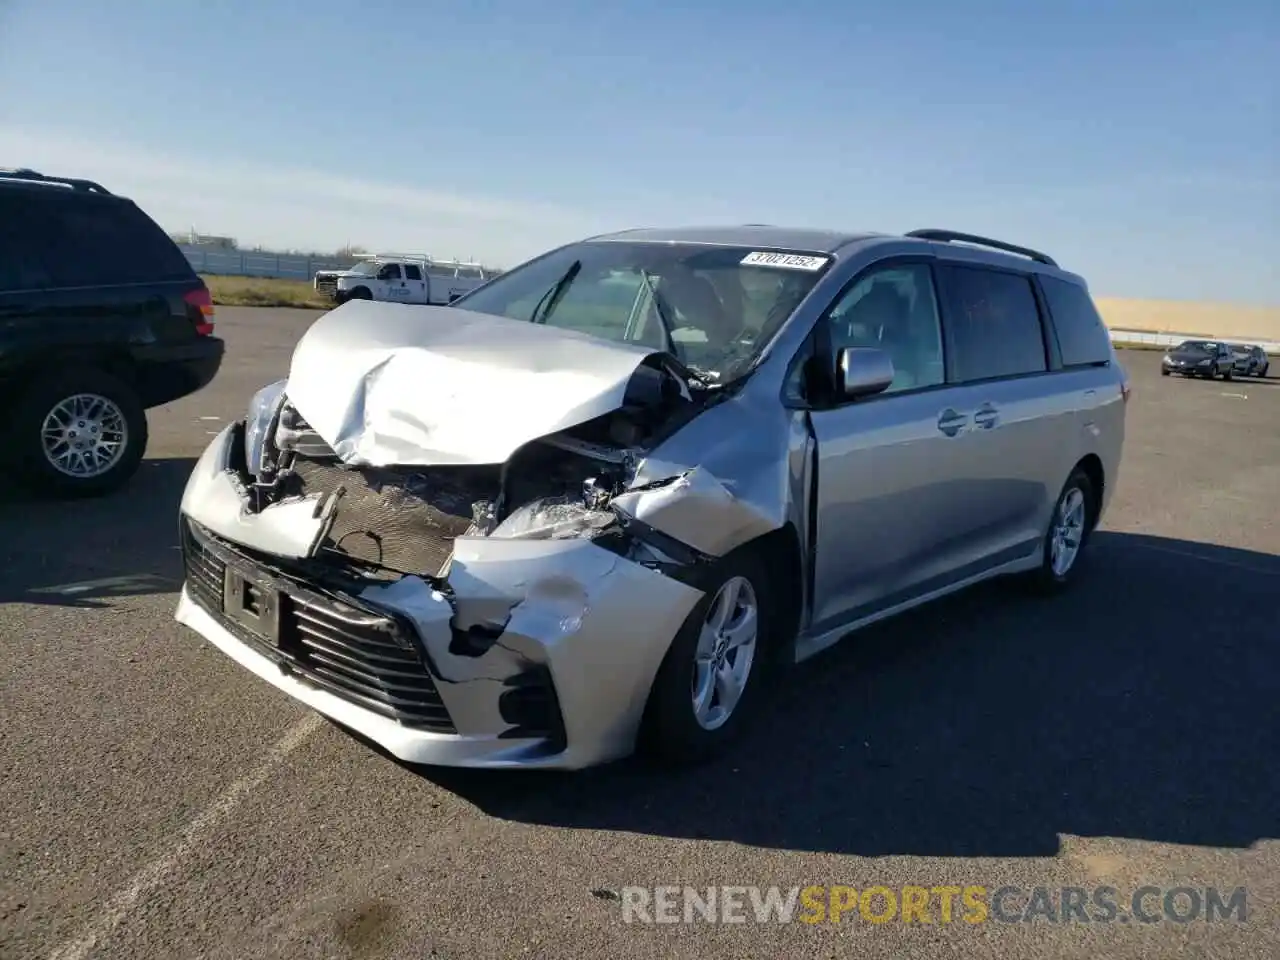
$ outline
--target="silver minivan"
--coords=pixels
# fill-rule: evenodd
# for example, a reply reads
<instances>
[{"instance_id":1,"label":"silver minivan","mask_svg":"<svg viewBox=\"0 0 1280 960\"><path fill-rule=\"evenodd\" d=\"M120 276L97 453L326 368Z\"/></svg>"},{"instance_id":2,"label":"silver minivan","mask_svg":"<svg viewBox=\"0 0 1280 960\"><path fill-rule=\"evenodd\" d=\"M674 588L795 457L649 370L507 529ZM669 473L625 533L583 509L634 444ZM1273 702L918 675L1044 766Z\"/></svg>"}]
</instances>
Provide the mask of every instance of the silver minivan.
<instances>
[{"instance_id":1,"label":"silver minivan","mask_svg":"<svg viewBox=\"0 0 1280 960\"><path fill-rule=\"evenodd\" d=\"M813 655L859 627L996 576L1013 575L1049 591L1068 585L1115 486L1123 447L1128 380L1083 280L1034 250L947 230L921 230L900 236L749 227L627 231L566 245L499 276L447 308L352 301L320 317L297 344L286 379L264 387L198 459L180 506L186 578L176 617L260 678L407 762L477 767L580 768L641 750L670 762L708 758L734 739L763 707L774 670Z\"/></svg>"}]
</instances>

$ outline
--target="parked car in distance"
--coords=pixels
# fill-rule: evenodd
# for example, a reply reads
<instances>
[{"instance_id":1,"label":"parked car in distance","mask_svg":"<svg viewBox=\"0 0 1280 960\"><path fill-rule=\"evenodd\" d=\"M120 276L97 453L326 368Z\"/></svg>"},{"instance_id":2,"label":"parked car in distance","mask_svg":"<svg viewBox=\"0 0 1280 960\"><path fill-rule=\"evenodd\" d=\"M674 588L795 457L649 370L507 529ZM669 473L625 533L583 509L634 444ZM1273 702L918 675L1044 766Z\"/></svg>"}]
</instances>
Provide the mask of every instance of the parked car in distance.
<instances>
[{"instance_id":1,"label":"parked car in distance","mask_svg":"<svg viewBox=\"0 0 1280 960\"><path fill-rule=\"evenodd\" d=\"M765 706L775 670L832 646L852 630L994 577L1015 576L1049 592L1069 585L1114 489L1120 466L1130 385L1083 279L1034 250L947 230L922 230L899 236L747 226L628 231L569 244L527 262L444 308L352 300L320 317L297 343L287 379L264 387L204 451L179 506L186 576L175 617L260 678L409 763L508 768L578 768L641 751L673 763L719 753Z\"/></svg>"},{"instance_id":2,"label":"parked car in distance","mask_svg":"<svg viewBox=\"0 0 1280 960\"><path fill-rule=\"evenodd\" d=\"M45 176L28 169L0 169L0 401L5 407L3 455L37 492L58 496L98 495L121 487L136 471L149 441L145 410L195 392L213 380L221 364L225 344L214 335L214 311L209 291L170 237L137 205L88 180Z\"/></svg>"},{"instance_id":3,"label":"parked car in distance","mask_svg":"<svg viewBox=\"0 0 1280 960\"><path fill-rule=\"evenodd\" d=\"M1235 372L1245 376L1251 376L1266 377L1269 369L1269 359L1265 351L1259 345L1241 344L1234 344L1233 349L1235 364Z\"/></svg>"},{"instance_id":4,"label":"parked car in distance","mask_svg":"<svg viewBox=\"0 0 1280 960\"><path fill-rule=\"evenodd\" d=\"M1175 373L1184 376L1196 376L1213 379L1219 376L1231 381L1235 370L1235 359L1231 345L1221 341L1205 340L1185 340L1162 357L1161 374L1167 376Z\"/></svg>"}]
</instances>

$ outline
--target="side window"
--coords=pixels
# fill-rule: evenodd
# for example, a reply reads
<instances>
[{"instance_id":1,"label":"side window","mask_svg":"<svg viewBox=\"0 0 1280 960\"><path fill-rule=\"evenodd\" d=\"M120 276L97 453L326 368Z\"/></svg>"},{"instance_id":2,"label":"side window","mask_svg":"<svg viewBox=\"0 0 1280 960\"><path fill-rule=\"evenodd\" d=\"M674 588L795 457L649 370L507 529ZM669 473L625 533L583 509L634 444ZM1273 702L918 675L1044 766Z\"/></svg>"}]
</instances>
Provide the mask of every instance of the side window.
<instances>
[{"instance_id":1,"label":"side window","mask_svg":"<svg viewBox=\"0 0 1280 960\"><path fill-rule=\"evenodd\" d=\"M419 267L414 264L407 264L404 266L405 278L412 281L422 281L422 275Z\"/></svg>"},{"instance_id":2,"label":"side window","mask_svg":"<svg viewBox=\"0 0 1280 960\"><path fill-rule=\"evenodd\" d=\"M1042 276L1040 280L1056 332L1064 366L1086 365L1106 363L1110 360L1110 335L1087 290L1080 285L1049 276Z\"/></svg>"},{"instance_id":3,"label":"side window","mask_svg":"<svg viewBox=\"0 0 1280 960\"><path fill-rule=\"evenodd\" d=\"M871 347L885 350L893 361L895 377L887 392L897 392L942 384L945 379L942 340L934 288L929 264L919 263L875 269L860 279L840 297L828 315L833 356L841 347Z\"/></svg>"},{"instance_id":4,"label":"side window","mask_svg":"<svg viewBox=\"0 0 1280 960\"><path fill-rule=\"evenodd\" d=\"M1048 366L1038 306L1030 281L1026 276L977 267L950 266L945 269L945 295L947 299L947 339L955 383L1045 372Z\"/></svg>"},{"instance_id":5,"label":"side window","mask_svg":"<svg viewBox=\"0 0 1280 960\"><path fill-rule=\"evenodd\" d=\"M49 228L49 221L37 213L35 204L27 202L21 190L0 190L0 292L49 288L56 283L50 271L51 262L57 255L57 247Z\"/></svg>"},{"instance_id":6,"label":"side window","mask_svg":"<svg viewBox=\"0 0 1280 960\"><path fill-rule=\"evenodd\" d=\"M401 279L400 264L384 264L378 271L377 279L384 280L397 280Z\"/></svg>"}]
</instances>

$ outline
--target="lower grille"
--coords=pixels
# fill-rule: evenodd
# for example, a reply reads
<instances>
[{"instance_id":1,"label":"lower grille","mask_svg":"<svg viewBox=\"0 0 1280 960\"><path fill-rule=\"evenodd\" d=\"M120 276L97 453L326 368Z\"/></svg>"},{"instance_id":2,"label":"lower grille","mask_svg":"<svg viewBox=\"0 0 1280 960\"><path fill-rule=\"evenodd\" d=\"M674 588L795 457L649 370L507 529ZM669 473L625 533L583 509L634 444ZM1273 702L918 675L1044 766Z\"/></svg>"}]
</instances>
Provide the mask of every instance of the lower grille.
<instances>
[{"instance_id":1,"label":"lower grille","mask_svg":"<svg viewBox=\"0 0 1280 960\"><path fill-rule=\"evenodd\" d=\"M245 643L274 660L285 671L338 696L411 727L446 733L456 731L409 629L387 614L362 608L317 592L269 571L191 523L183 521L183 550L188 590L193 601Z\"/></svg>"}]
</instances>

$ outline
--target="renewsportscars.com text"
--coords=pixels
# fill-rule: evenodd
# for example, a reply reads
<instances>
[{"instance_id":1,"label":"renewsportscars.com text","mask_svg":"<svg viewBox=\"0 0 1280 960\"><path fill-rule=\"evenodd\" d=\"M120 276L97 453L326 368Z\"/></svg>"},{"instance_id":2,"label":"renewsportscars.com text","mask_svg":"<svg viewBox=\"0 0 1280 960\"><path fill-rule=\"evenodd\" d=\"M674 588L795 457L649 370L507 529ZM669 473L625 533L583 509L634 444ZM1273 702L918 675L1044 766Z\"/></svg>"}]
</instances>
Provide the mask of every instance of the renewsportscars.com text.
<instances>
[{"instance_id":1,"label":"renewsportscars.com text","mask_svg":"<svg viewBox=\"0 0 1280 960\"><path fill-rule=\"evenodd\" d=\"M1043 923L1137 923L1246 922L1247 894L1244 886L1225 891L1214 887L1139 887L1126 895L1114 887L1002 887L991 889L983 885L902 886L898 888L809 885L786 888L743 886L693 887L671 886L621 888L620 899L624 923L801 923L813 925L844 922L928 924Z\"/></svg>"}]
</instances>

